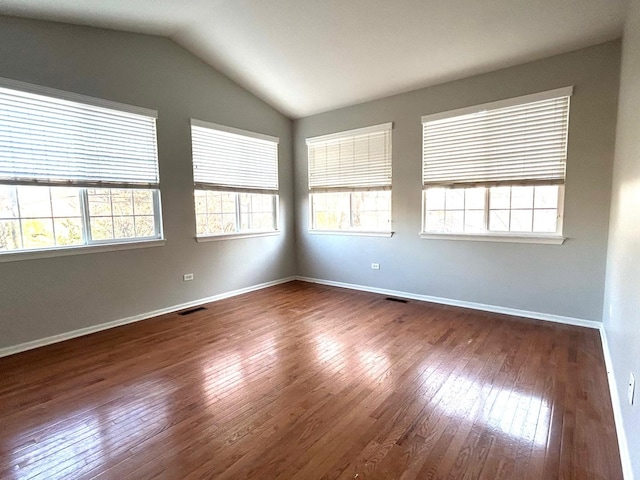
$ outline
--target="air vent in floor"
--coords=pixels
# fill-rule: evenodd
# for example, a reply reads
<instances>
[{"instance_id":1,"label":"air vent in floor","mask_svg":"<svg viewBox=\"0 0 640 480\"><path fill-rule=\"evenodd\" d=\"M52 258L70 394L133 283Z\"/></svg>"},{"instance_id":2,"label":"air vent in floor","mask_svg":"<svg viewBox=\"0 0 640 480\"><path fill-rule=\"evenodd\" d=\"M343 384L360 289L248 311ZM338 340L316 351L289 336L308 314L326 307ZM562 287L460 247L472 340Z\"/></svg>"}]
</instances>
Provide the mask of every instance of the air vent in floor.
<instances>
[{"instance_id":1,"label":"air vent in floor","mask_svg":"<svg viewBox=\"0 0 640 480\"><path fill-rule=\"evenodd\" d=\"M408 300L404 299L390 297L386 297L385 300L401 303L408 303Z\"/></svg>"},{"instance_id":2,"label":"air vent in floor","mask_svg":"<svg viewBox=\"0 0 640 480\"><path fill-rule=\"evenodd\" d=\"M206 308L204 307L197 307L190 309L179 312L178 313L179 315L184 316L189 315L195 313L199 311L206 310Z\"/></svg>"}]
</instances>

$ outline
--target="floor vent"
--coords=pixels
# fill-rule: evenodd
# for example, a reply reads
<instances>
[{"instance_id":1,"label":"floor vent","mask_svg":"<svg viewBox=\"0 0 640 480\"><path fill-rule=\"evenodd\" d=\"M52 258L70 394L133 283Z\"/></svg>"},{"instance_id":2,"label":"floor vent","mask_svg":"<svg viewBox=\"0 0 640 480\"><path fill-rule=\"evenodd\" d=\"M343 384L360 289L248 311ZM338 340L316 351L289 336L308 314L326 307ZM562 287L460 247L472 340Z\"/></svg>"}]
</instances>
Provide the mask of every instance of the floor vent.
<instances>
[{"instance_id":1,"label":"floor vent","mask_svg":"<svg viewBox=\"0 0 640 480\"><path fill-rule=\"evenodd\" d=\"M401 303L408 303L408 300L404 299L390 297L386 297L386 300Z\"/></svg>"},{"instance_id":2,"label":"floor vent","mask_svg":"<svg viewBox=\"0 0 640 480\"><path fill-rule=\"evenodd\" d=\"M195 313L199 311L206 310L206 308L204 307L197 307L190 309L179 312L178 313L179 315L184 316L189 315Z\"/></svg>"}]
</instances>

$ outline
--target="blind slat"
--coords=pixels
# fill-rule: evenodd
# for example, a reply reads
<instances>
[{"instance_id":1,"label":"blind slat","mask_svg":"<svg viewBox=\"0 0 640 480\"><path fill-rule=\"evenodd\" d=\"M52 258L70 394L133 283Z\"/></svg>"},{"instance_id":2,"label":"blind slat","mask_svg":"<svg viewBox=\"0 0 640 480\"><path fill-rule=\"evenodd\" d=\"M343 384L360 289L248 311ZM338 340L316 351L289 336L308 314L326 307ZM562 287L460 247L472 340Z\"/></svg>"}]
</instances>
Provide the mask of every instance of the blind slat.
<instances>
[{"instance_id":1,"label":"blind slat","mask_svg":"<svg viewBox=\"0 0 640 480\"><path fill-rule=\"evenodd\" d=\"M0 87L0 180L25 184L66 183L76 185L110 184L124 186L157 186L159 182L155 117L23 91Z\"/></svg>"},{"instance_id":2,"label":"blind slat","mask_svg":"<svg viewBox=\"0 0 640 480\"><path fill-rule=\"evenodd\" d=\"M307 141L308 149L309 175L309 188L313 191L322 191L349 188L357 189L378 188L385 189L391 187L392 175L392 124L386 124L382 126L343 132Z\"/></svg>"},{"instance_id":3,"label":"blind slat","mask_svg":"<svg viewBox=\"0 0 640 480\"><path fill-rule=\"evenodd\" d=\"M446 185L512 183L535 181L557 183L564 182L565 172L569 106L569 95L564 96L499 108L490 108L477 112L432 120L423 118L423 185Z\"/></svg>"},{"instance_id":4,"label":"blind slat","mask_svg":"<svg viewBox=\"0 0 640 480\"><path fill-rule=\"evenodd\" d=\"M200 122L192 121L192 146L194 181L196 185L212 187L231 188L240 190L246 189L269 192L278 192L278 144L277 139L268 139L201 126Z\"/></svg>"}]
</instances>

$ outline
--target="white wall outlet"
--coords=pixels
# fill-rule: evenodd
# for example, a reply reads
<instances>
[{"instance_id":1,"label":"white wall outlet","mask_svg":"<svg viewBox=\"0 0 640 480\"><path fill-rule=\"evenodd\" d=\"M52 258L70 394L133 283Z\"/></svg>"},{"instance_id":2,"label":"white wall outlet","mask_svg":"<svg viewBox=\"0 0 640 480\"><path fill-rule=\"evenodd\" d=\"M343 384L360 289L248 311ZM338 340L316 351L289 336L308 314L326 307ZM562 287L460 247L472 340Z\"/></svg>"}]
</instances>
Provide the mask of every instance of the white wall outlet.
<instances>
[{"instance_id":1,"label":"white wall outlet","mask_svg":"<svg viewBox=\"0 0 640 480\"><path fill-rule=\"evenodd\" d=\"M630 405L633 405L635 389L635 378L633 374L634 373L630 373L628 389L628 400Z\"/></svg>"},{"instance_id":2,"label":"white wall outlet","mask_svg":"<svg viewBox=\"0 0 640 480\"><path fill-rule=\"evenodd\" d=\"M380 269L380 264L378 263L372 263L371 265L371 269L378 270Z\"/></svg>"},{"instance_id":3,"label":"white wall outlet","mask_svg":"<svg viewBox=\"0 0 640 480\"><path fill-rule=\"evenodd\" d=\"M183 281L192 281L194 278L194 274L192 273L188 273L190 274L184 274L183 277Z\"/></svg>"}]
</instances>

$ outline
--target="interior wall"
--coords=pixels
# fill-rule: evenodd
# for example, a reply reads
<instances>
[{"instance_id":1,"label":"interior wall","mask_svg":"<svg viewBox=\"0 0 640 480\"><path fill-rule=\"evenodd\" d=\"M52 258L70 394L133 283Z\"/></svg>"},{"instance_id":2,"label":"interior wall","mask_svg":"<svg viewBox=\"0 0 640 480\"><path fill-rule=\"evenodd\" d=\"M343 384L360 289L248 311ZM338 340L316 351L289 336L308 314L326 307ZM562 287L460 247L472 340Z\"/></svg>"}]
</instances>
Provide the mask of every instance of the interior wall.
<instances>
[{"instance_id":1,"label":"interior wall","mask_svg":"<svg viewBox=\"0 0 640 480\"><path fill-rule=\"evenodd\" d=\"M0 76L100 98L158 110L157 125L162 211L166 245L158 247L0 263L0 348L129 317L295 275L291 124L290 120L166 38L0 16ZM280 234L275 236L196 243L189 121L191 117L279 137ZM183 273L195 273L194 282L182 282Z\"/></svg>"},{"instance_id":2,"label":"interior wall","mask_svg":"<svg viewBox=\"0 0 640 480\"><path fill-rule=\"evenodd\" d=\"M296 219L298 271L301 276L433 297L601 322L619 75L620 42L611 42L597 46L498 71L300 119L294 122ZM563 245L551 245L420 239L421 217L421 116L429 114L562 87L575 85L571 103L563 234L568 238ZM309 233L309 216L306 138L393 121L393 162L392 229L396 233L390 238ZM380 270L370 269L371 262L380 263Z\"/></svg>"},{"instance_id":3,"label":"interior wall","mask_svg":"<svg viewBox=\"0 0 640 480\"><path fill-rule=\"evenodd\" d=\"M640 390L640 281L640 65L640 0L631 1L623 38L620 94L618 114L616 147L613 177L613 187L603 320L617 387L621 414L626 433L626 440L629 450L632 470L636 479L640 477ZM637 384L634 405L629 405L627 398L627 387L631 371L635 374Z\"/></svg>"}]
</instances>

